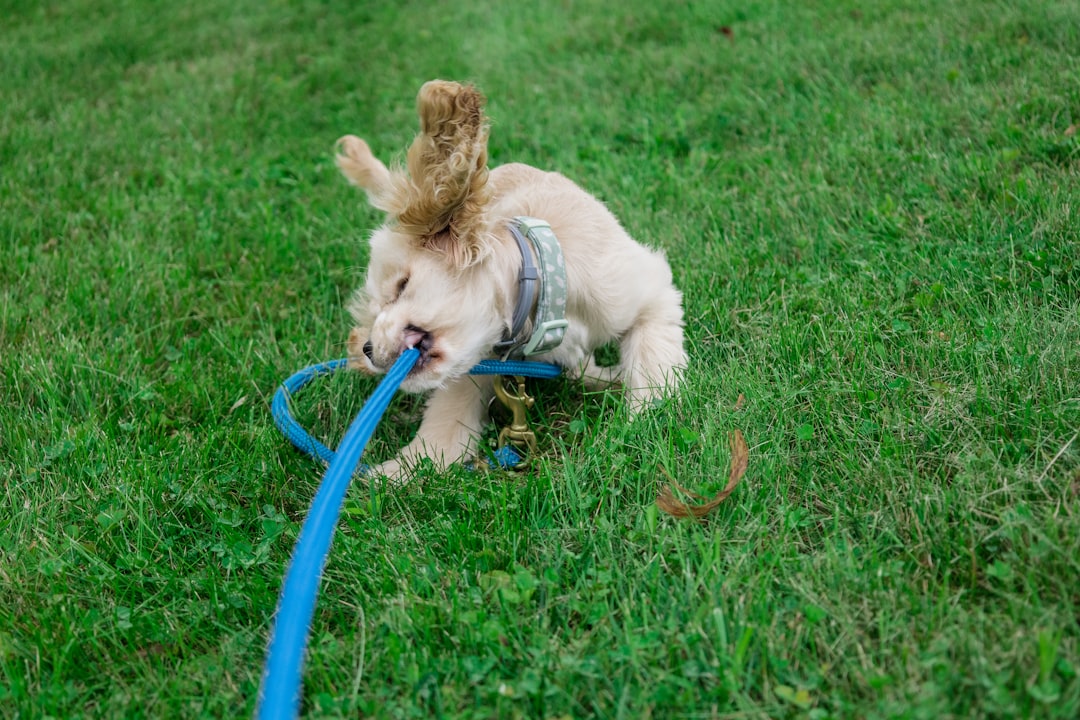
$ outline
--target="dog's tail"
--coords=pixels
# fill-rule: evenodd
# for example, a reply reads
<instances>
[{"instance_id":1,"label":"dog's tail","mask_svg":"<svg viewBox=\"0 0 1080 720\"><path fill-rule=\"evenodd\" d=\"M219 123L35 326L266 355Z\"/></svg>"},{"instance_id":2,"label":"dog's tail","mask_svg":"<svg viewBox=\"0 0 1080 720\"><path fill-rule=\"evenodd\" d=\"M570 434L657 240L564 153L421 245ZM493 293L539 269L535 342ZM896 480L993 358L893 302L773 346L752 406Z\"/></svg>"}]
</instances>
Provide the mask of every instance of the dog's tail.
<instances>
[{"instance_id":1,"label":"dog's tail","mask_svg":"<svg viewBox=\"0 0 1080 720\"><path fill-rule=\"evenodd\" d=\"M451 254L457 266L466 267L481 259L489 246L484 208L490 197L487 162L488 123L483 111L486 99L477 88L452 82L435 80L422 85L417 98L420 129L407 154L407 173L394 173L393 182L400 210L396 213L399 229L423 238L428 246Z\"/></svg>"}]
</instances>

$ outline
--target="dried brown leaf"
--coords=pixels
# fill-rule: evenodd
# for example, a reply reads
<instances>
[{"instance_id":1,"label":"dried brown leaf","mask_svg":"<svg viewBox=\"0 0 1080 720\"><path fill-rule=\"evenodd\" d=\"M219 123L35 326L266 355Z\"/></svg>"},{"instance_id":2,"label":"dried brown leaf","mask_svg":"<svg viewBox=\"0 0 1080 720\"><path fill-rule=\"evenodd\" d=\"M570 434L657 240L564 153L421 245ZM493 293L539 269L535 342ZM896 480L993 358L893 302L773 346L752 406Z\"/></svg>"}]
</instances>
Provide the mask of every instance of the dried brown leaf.
<instances>
[{"instance_id":1,"label":"dried brown leaf","mask_svg":"<svg viewBox=\"0 0 1080 720\"><path fill-rule=\"evenodd\" d=\"M729 437L729 443L731 450L731 464L728 482L724 489L711 498L704 497L687 489L681 485L660 465L659 470L670 483L662 488L656 503L660 510L675 517L684 518L690 517L701 518L707 515L731 494L747 470L749 459L749 450L741 431L736 428ZM673 488L681 493L698 501L699 504L691 505L678 499L675 495Z\"/></svg>"}]
</instances>

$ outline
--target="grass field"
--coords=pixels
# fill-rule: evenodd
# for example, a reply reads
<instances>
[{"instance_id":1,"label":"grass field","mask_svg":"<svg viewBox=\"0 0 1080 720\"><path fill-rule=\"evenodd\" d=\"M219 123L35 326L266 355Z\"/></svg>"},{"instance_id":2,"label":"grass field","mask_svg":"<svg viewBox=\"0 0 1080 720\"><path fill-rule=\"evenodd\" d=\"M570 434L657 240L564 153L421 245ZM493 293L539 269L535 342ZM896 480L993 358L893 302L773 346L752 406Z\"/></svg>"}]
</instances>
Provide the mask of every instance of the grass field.
<instances>
[{"instance_id":1,"label":"grass field","mask_svg":"<svg viewBox=\"0 0 1080 720\"><path fill-rule=\"evenodd\" d=\"M278 382L297 368L345 353L345 299L363 276L366 235L379 219L333 167L333 141L353 131L388 158L412 139L416 89L433 76L474 81L490 96L492 162L520 161L563 172L605 200L636 238L666 250L685 299L691 370L682 396L628 424L616 398L557 381L535 386L541 457L527 474L428 473L409 490L351 488L324 580L310 644L303 703L306 717L453 718L1076 718L1080 713L1080 8L1074 0L794 2L349 2L219 0L185 3L0 1L0 661L0 717L237 717L252 714L281 575L322 472L273 429L268 402ZM724 486L734 428L750 445L749 469L735 493L703 523L669 519L653 506L666 472L702 494ZM361 377L332 377L299 397L301 420L333 444L374 385ZM415 428L420 403L398 398L369 453L383 459Z\"/></svg>"}]
</instances>

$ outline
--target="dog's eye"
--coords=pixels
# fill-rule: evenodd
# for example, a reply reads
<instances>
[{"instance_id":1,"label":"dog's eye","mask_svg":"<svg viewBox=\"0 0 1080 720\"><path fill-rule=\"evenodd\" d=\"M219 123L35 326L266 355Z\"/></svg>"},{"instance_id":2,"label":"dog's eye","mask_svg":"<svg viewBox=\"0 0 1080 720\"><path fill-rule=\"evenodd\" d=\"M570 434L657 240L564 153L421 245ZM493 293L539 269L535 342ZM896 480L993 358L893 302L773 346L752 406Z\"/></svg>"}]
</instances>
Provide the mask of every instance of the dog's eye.
<instances>
[{"instance_id":1,"label":"dog's eye","mask_svg":"<svg viewBox=\"0 0 1080 720\"><path fill-rule=\"evenodd\" d=\"M405 290L407 286L409 281L409 277L405 276L398 281L396 288L395 296L395 300L400 297Z\"/></svg>"}]
</instances>

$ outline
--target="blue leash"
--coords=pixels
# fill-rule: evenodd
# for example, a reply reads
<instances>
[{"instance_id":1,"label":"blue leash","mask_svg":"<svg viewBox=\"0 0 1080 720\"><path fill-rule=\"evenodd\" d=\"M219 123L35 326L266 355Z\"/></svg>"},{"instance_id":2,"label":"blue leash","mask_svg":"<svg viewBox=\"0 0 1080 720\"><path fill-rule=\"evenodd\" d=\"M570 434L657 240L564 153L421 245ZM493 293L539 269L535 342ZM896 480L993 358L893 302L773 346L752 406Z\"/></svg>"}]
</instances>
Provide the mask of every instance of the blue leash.
<instances>
[{"instance_id":1,"label":"blue leash","mask_svg":"<svg viewBox=\"0 0 1080 720\"><path fill-rule=\"evenodd\" d=\"M288 397L317 377L331 373L346 366L347 360L341 359L314 365L297 372L282 383L272 401L271 410L276 425L296 447L329 465L301 530L282 588L268 647L256 715L259 720L286 720L298 717L304 653L322 573L327 559L333 534L348 486L363 451L394 394L419 358L419 350L411 348L402 353L345 433L336 452L315 440L296 422L288 408ZM483 361L469 372L475 375L517 375L553 379L561 373L557 366L531 362Z\"/></svg>"},{"instance_id":2,"label":"blue leash","mask_svg":"<svg viewBox=\"0 0 1080 720\"><path fill-rule=\"evenodd\" d=\"M335 527L349 482L365 446L399 386L419 358L420 352L411 347L400 356L347 430L317 492L294 549L292 560L286 574L268 648L257 717L263 720L278 718L294 718L298 715L303 657L319 584Z\"/></svg>"}]
</instances>

